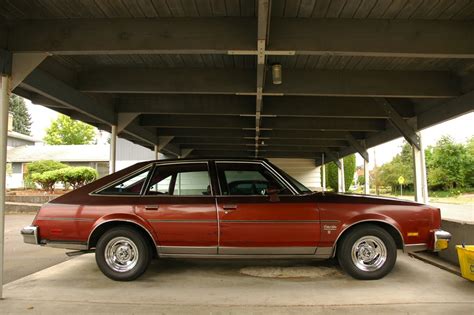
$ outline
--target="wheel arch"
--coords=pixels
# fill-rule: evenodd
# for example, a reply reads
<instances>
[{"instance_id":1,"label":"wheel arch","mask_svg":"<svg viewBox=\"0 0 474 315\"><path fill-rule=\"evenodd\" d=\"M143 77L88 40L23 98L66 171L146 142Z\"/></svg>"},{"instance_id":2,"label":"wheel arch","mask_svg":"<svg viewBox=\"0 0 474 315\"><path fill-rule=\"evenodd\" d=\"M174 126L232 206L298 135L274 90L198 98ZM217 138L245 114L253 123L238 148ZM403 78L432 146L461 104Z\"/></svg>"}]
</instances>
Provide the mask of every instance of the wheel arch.
<instances>
[{"instance_id":1,"label":"wheel arch","mask_svg":"<svg viewBox=\"0 0 474 315\"><path fill-rule=\"evenodd\" d=\"M391 235L395 242L398 249L404 250L405 246L403 236L399 228L398 228L393 224L384 220L376 219L366 219L368 220L363 220L355 222L349 225L343 230L341 232L336 239L333 250L332 257L335 257L338 245L341 240L353 230L357 227L367 224L372 224L380 227L387 231Z\"/></svg>"},{"instance_id":2,"label":"wheel arch","mask_svg":"<svg viewBox=\"0 0 474 315\"><path fill-rule=\"evenodd\" d=\"M102 220L94 226L89 235L87 243L87 248L90 249L94 248L102 235L107 231L113 228L120 226L127 226L132 228L138 231L145 239L150 246L150 248L155 256L157 253L157 244L153 235L151 231L142 224L133 220L125 218L116 218L110 219Z\"/></svg>"}]
</instances>

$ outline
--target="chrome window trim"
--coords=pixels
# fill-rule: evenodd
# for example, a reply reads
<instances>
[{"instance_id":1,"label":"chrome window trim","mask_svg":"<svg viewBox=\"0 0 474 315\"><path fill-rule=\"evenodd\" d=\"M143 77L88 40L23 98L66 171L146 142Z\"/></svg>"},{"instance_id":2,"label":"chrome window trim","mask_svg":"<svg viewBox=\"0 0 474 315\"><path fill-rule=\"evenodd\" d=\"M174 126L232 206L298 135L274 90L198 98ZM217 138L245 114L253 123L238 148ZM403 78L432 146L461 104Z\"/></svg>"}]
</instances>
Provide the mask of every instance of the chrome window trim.
<instances>
[{"instance_id":1,"label":"chrome window trim","mask_svg":"<svg viewBox=\"0 0 474 315\"><path fill-rule=\"evenodd\" d=\"M337 248L337 243L342 234L348 229L353 226L360 223L367 222L380 222L385 223L393 227L399 234L401 238L403 251L405 251L405 241L403 237L403 235L399 229L389 222L383 220L377 219L365 219L367 220L363 220L352 223L341 231L338 236L334 242L333 248L333 252L332 257L335 257L336 252Z\"/></svg>"},{"instance_id":2,"label":"chrome window trim","mask_svg":"<svg viewBox=\"0 0 474 315\"><path fill-rule=\"evenodd\" d=\"M104 194L100 194L100 191L104 190L123 180L128 178L145 171L147 168L152 169L153 165L149 164L146 164L145 166L125 175L111 182L96 189L89 193L89 195L94 197L101 196L125 197L135 197L140 196L140 195L142 191L140 191L140 193L136 195L126 195ZM146 184L149 175L151 174L148 174L144 184ZM143 186L142 189L140 190L143 190Z\"/></svg>"},{"instance_id":3,"label":"chrome window trim","mask_svg":"<svg viewBox=\"0 0 474 315\"><path fill-rule=\"evenodd\" d=\"M262 163L268 169L275 175L281 179L293 192L293 195L300 195L300 194L297 189L294 188L292 184L287 181L284 177L269 164L265 161L262 161Z\"/></svg>"},{"instance_id":4,"label":"chrome window trim","mask_svg":"<svg viewBox=\"0 0 474 315\"><path fill-rule=\"evenodd\" d=\"M215 160L214 162L216 165L216 173L218 184L220 189L220 193L219 197L258 197L256 196L263 197L268 197L268 195L222 195L222 188L219 176L219 172L217 164L224 164L228 163L235 164L255 164L263 166L266 169L282 183L285 188L289 189L293 193L290 195L278 195L281 196L292 196L299 195L292 185L287 182L284 178L269 165L263 161L246 161L224 160Z\"/></svg>"},{"instance_id":5,"label":"chrome window trim","mask_svg":"<svg viewBox=\"0 0 474 315\"><path fill-rule=\"evenodd\" d=\"M140 194L134 195L107 194L100 194L99 192L112 186L120 181L125 179L130 176L140 173L148 168L152 171L158 166L172 165L183 164L207 164L207 169L209 180L211 188L211 195L180 196L164 195L160 195L159 197L193 197L214 197L215 195L213 191L212 183L212 179L210 173L210 169L209 160L194 160L192 161L179 161L165 162L167 161L159 162L151 162L143 167L136 170L115 180L112 182L102 186L89 193L89 196L96 197L117 197L121 198L128 197L157 197L156 195L148 195L144 194L152 175L150 172L145 181L144 185L141 190Z\"/></svg>"}]
</instances>

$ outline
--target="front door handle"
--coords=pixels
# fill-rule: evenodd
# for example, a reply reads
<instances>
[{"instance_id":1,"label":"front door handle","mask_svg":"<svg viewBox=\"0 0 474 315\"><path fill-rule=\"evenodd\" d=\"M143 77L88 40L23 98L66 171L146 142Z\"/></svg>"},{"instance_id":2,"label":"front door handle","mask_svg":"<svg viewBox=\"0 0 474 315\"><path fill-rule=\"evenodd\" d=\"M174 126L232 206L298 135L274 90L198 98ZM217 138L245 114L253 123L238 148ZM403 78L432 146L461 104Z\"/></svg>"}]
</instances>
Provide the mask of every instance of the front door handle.
<instances>
[{"instance_id":1,"label":"front door handle","mask_svg":"<svg viewBox=\"0 0 474 315\"><path fill-rule=\"evenodd\" d=\"M228 205L223 205L223 209L226 210L235 210L237 209L237 205L232 204L232 205L230 204L226 204Z\"/></svg>"},{"instance_id":2,"label":"front door handle","mask_svg":"<svg viewBox=\"0 0 474 315\"><path fill-rule=\"evenodd\" d=\"M230 212L228 211L232 211L237 209L237 205L229 204L227 205L223 205L224 213L227 214Z\"/></svg>"},{"instance_id":3,"label":"front door handle","mask_svg":"<svg viewBox=\"0 0 474 315\"><path fill-rule=\"evenodd\" d=\"M144 207L146 211L157 211L159 209L159 205L147 205Z\"/></svg>"}]
</instances>

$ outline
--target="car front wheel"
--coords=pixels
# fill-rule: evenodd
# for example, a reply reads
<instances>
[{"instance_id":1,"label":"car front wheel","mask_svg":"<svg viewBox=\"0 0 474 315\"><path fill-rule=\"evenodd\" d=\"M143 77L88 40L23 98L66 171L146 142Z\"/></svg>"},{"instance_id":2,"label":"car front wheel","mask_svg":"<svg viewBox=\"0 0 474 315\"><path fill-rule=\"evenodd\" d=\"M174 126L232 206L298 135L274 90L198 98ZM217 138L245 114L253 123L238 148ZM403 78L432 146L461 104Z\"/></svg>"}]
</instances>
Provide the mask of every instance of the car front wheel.
<instances>
[{"instance_id":1,"label":"car front wheel","mask_svg":"<svg viewBox=\"0 0 474 315\"><path fill-rule=\"evenodd\" d=\"M151 260L151 252L143 236L137 231L132 228L126 227L118 227L106 231L101 237L97 243L95 256L97 264L101 271L108 277L114 280L121 281L130 281L135 279L142 275L146 270Z\"/></svg>"},{"instance_id":2,"label":"car front wheel","mask_svg":"<svg viewBox=\"0 0 474 315\"><path fill-rule=\"evenodd\" d=\"M346 273L357 279L366 280L373 280L382 278L392 270L396 261L397 254L397 250L395 242L392 236L384 229L376 225L366 224L355 228L346 235L337 249L337 257L340 265Z\"/></svg>"}]
</instances>

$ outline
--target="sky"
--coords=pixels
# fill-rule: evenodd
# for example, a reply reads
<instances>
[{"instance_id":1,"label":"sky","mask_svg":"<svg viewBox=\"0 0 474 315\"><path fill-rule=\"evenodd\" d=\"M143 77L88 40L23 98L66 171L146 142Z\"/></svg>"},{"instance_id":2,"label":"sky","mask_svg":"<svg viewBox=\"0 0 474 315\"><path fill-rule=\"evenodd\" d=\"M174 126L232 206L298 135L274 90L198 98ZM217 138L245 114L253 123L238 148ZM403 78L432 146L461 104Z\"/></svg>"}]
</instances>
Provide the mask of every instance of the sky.
<instances>
[{"instance_id":1,"label":"sky","mask_svg":"<svg viewBox=\"0 0 474 315\"><path fill-rule=\"evenodd\" d=\"M466 142L468 138L474 136L474 112L462 116L445 122L441 124L428 128L421 131L422 141L423 146L435 145L438 140L444 135L449 135L457 142ZM42 139L45 134L45 129L49 127L51 123L58 115L58 113L45 107L38 105L33 105L30 101L25 99L27 106L32 118L32 136L38 139ZM401 151L401 147L404 139L400 138L369 149L370 160L369 169L373 169L374 161L373 157L375 151L377 166L390 161L393 157ZM98 132L99 143L106 143L109 134L106 132ZM357 154L357 165L363 165L363 159Z\"/></svg>"}]
</instances>

